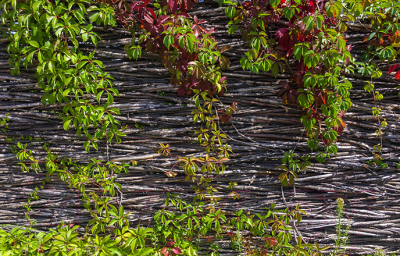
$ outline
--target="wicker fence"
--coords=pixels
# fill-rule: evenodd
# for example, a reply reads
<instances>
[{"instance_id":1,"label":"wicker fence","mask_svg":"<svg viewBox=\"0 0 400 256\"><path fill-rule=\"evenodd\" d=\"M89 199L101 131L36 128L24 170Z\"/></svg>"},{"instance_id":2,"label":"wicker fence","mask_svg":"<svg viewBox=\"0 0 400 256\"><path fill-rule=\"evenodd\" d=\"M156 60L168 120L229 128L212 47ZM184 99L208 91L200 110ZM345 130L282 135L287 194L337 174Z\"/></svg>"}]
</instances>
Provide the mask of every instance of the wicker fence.
<instances>
[{"instance_id":1,"label":"wicker fence","mask_svg":"<svg viewBox=\"0 0 400 256\"><path fill-rule=\"evenodd\" d=\"M259 212L272 203L276 203L278 208L299 205L308 214L297 228L306 241L332 245L335 237L335 200L339 197L345 198L345 212L347 221L351 226L348 254L371 253L378 246L390 252L395 252L400 249L400 176L396 167L399 160L400 135L398 135L400 108L396 81L387 74L387 67L381 67L385 74L375 83L385 99L381 102L382 116L389 123L383 134L383 157L390 168L380 169L365 164L372 157L373 145L378 144L380 139L374 134L379 124L370 111L374 105L372 95L364 92L364 81L369 79L356 74L349 78L353 84L351 95L354 104L344 118L348 126L338 140L339 151L336 157L327 160L324 165L314 161L306 173L300 175L294 187L282 187L277 177L283 153L293 148L298 155L309 153L303 129L299 120L302 113L300 108L283 104L281 99L276 96L282 80L288 79L290 70L276 78L268 73L253 74L242 70L238 61L248 47L239 35L229 36L226 29L227 20L216 4L202 2L191 12L204 19L219 30L214 34L221 45L231 45L232 49L224 53L231 60L231 65L224 73L228 78L228 91L221 99L226 105L237 101L239 109L230 123L221 125L222 130L229 135L229 143L234 150L224 175L214 182L221 195L220 207L227 211L242 209ZM88 162L91 157L119 162L134 160L139 162L138 166L129 168L129 174L119 174L117 180L122 186L122 202L126 210L132 212L131 222L151 225L152 216L163 205L167 192L173 192L189 199L193 195L192 184L184 181L182 170L175 178L168 178L165 174L174 164L176 160L158 154L159 143L169 143L172 155L198 155L204 152L193 134L196 127L190 116L194 106L187 97L178 97L174 86L169 83L169 74L155 57L145 56L137 61L129 60L123 48L131 39L131 35L122 28L96 28L103 40L96 49L96 56L103 61L108 72L115 78L114 85L121 93L114 104L122 113L118 118L124 125L128 125L127 135L121 144L99 143L99 150L88 154L82 146L83 142L73 131L65 131L56 113L61 108L60 104L45 108L40 101L42 95L34 77L35 68L24 69L19 77L10 76L5 40L0 45L0 118L10 113L9 132L0 134L0 224L26 225L24 205L28 194L45 180L45 174L22 173L14 156L10 151L5 137L32 136L38 148L31 147L35 155L45 157L46 153L39 148L47 141L55 154L71 157L80 162ZM40 200L32 202L37 229L45 229L54 227L62 220L83 225L91 218L81 202L79 193L54 176L39 192ZM353 45L352 54L359 55L364 46L363 39L369 32L362 26L349 24L347 39ZM241 200L233 200L229 195L228 185L229 181L237 181ZM226 255L236 255L229 247L229 241L220 241ZM93 51L93 46L82 44L82 51ZM273 24L272 32L286 24Z\"/></svg>"}]
</instances>

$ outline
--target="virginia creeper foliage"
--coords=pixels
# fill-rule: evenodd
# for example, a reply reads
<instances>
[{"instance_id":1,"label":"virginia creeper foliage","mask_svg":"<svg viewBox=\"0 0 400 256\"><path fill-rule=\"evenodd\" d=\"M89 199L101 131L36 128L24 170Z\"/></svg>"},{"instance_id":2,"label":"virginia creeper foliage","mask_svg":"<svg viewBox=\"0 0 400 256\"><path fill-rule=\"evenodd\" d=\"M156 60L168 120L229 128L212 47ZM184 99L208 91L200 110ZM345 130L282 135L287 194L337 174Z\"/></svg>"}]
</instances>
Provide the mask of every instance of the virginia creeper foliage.
<instances>
[{"instance_id":1,"label":"virginia creeper foliage","mask_svg":"<svg viewBox=\"0 0 400 256\"><path fill-rule=\"evenodd\" d=\"M62 110L58 114L65 130L74 129L79 136L86 135L83 148L98 150L98 142L120 142L125 135L119 121L114 118L120 112L111 106L120 93L113 86L111 76L105 72L103 63L96 58L95 53L82 51L79 45L90 42L95 46L101 39L95 31L96 26L122 26L132 33L131 43L126 46L128 56L136 60L144 54L158 58L171 75L170 80L181 97L190 96L196 107L193 111L193 121L200 126L195 132L198 142L206 149L202 157L177 156L175 164L166 175L170 177L178 176L174 168L181 168L186 176L185 181L193 182L195 195L191 203L174 194L169 194L166 202L154 217L154 228L130 227L129 214L116 198L121 193L121 185L114 181L116 173L127 172L129 164L92 159L90 163L82 164L53 154L48 143L42 145L47 154L46 160L36 158L27 145L8 137L11 151L17 156L22 171L46 172L47 178L56 175L68 185L80 191L85 206L92 216L83 234L78 232L78 226L63 223L56 229L46 233L15 228L8 232L0 230L0 251L1 255L197 255L206 239L209 246L209 255L219 255L219 247L211 238L230 239L232 248L250 255L318 255L328 247L320 248L318 244L304 244L303 239L291 230L305 213L298 205L293 209L276 209L273 203L264 213L254 214L242 210L228 213L218 210L219 192L213 184L213 179L223 174L231 150L221 126L230 122L240 105L236 103L226 107L220 99L229 89L223 71L230 66L230 61L223 53L230 50L229 46L220 47L213 34L217 30L205 27L205 21L189 14L196 1L188 0L137 1L115 0L1 0L1 21L4 28L3 37L7 38L12 74L20 74L20 65L37 68L35 74L43 94L42 105L62 104ZM400 2L387 0L261 0L240 1L218 0L229 20L227 26L230 34L240 33L250 48L240 60L241 67L254 73L265 72L277 77L288 71L291 77L281 82L282 87L277 94L284 103L304 110L300 121L304 127L310 149L318 152L316 159L321 162L338 152L336 142L346 127L345 114L351 106L350 93L353 84L347 78L356 72L371 78L365 84L365 91L372 94L375 104L371 111L380 125L376 135L382 140L374 148L374 159L368 163L386 167L379 154L383 146L382 134L387 122L380 118L379 102L384 96L375 89L374 80L383 75L377 63L396 61L400 44ZM297 157L293 149L283 155L280 178L283 186L293 185L298 174L312 164L311 156ZM361 60L351 54L352 46L347 43L345 32L351 24L359 21L369 25L370 35L364 38L365 46ZM37 200L38 187L30 196L26 205L28 222L34 224L31 214L31 200ZM400 81L400 64L389 64L388 73ZM174 154L167 145L160 143L159 154L173 158ZM233 181L228 185L234 200L241 196L234 190L237 183ZM95 185L101 193L88 192L87 185ZM7 117L1 120L2 131L8 130Z\"/></svg>"}]
</instances>

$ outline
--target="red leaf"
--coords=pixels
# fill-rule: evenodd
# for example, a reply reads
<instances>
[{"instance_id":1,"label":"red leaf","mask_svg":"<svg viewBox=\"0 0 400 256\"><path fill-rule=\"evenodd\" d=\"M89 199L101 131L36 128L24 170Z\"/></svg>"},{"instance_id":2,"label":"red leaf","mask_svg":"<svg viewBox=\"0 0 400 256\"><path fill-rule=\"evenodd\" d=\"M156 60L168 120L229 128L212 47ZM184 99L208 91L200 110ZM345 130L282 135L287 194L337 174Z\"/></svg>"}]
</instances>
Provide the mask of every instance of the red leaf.
<instances>
[{"instance_id":1,"label":"red leaf","mask_svg":"<svg viewBox=\"0 0 400 256\"><path fill-rule=\"evenodd\" d=\"M396 72L395 77L397 80L400 80L400 70Z\"/></svg>"},{"instance_id":2,"label":"red leaf","mask_svg":"<svg viewBox=\"0 0 400 256\"><path fill-rule=\"evenodd\" d=\"M228 77L224 76L220 78L222 79L219 80L219 83L221 83L227 79L227 78Z\"/></svg>"},{"instance_id":3,"label":"red leaf","mask_svg":"<svg viewBox=\"0 0 400 256\"><path fill-rule=\"evenodd\" d=\"M231 115L221 114L219 117L220 121L226 124L227 123L231 120ZM232 234L233 236L233 233Z\"/></svg>"},{"instance_id":4,"label":"red leaf","mask_svg":"<svg viewBox=\"0 0 400 256\"><path fill-rule=\"evenodd\" d=\"M163 247L160 252L163 254L167 252L168 250L168 248L167 247Z\"/></svg>"},{"instance_id":5,"label":"red leaf","mask_svg":"<svg viewBox=\"0 0 400 256\"><path fill-rule=\"evenodd\" d=\"M133 11L134 9L134 7L135 9L138 4L139 6L139 2L133 2L135 3L131 3L129 6L130 10ZM123 1L119 2L122 3L122 2Z\"/></svg>"},{"instance_id":6,"label":"red leaf","mask_svg":"<svg viewBox=\"0 0 400 256\"><path fill-rule=\"evenodd\" d=\"M219 96L223 96L225 92L225 90L223 87L220 92L218 94Z\"/></svg>"},{"instance_id":7,"label":"red leaf","mask_svg":"<svg viewBox=\"0 0 400 256\"><path fill-rule=\"evenodd\" d=\"M288 91L286 90L288 89L284 88L280 90L279 90L277 94L278 97L282 97L284 95L282 94Z\"/></svg>"},{"instance_id":8,"label":"red leaf","mask_svg":"<svg viewBox=\"0 0 400 256\"><path fill-rule=\"evenodd\" d=\"M298 100L297 99L298 94L296 90L292 89L290 89L287 94L287 99L288 103L295 104L299 104Z\"/></svg>"},{"instance_id":9,"label":"red leaf","mask_svg":"<svg viewBox=\"0 0 400 256\"><path fill-rule=\"evenodd\" d=\"M159 25L163 24L166 20L170 18L170 15L163 15L161 16L157 19L157 23L155 24Z\"/></svg>"},{"instance_id":10,"label":"red leaf","mask_svg":"<svg viewBox=\"0 0 400 256\"><path fill-rule=\"evenodd\" d=\"M185 12L186 10L186 1L184 0L182 0L181 4L180 9L181 12Z\"/></svg>"},{"instance_id":11,"label":"red leaf","mask_svg":"<svg viewBox=\"0 0 400 256\"><path fill-rule=\"evenodd\" d=\"M172 249L173 253L177 254L181 254L182 252L180 248L178 247L176 247Z\"/></svg>"},{"instance_id":12,"label":"red leaf","mask_svg":"<svg viewBox=\"0 0 400 256\"><path fill-rule=\"evenodd\" d=\"M283 34L281 38L278 40L278 44L281 46L282 46L284 52L288 51L290 47L291 41L292 41L290 37L289 33L284 33L286 34Z\"/></svg>"},{"instance_id":13,"label":"red leaf","mask_svg":"<svg viewBox=\"0 0 400 256\"><path fill-rule=\"evenodd\" d=\"M278 91L277 95L278 97L282 97L284 93L288 91L290 88L289 84L287 82L283 81L282 83L281 81L281 84L284 88Z\"/></svg>"},{"instance_id":14,"label":"red leaf","mask_svg":"<svg viewBox=\"0 0 400 256\"><path fill-rule=\"evenodd\" d=\"M176 17L181 16L188 18L190 18L190 15L185 12L182 12L178 14L177 13Z\"/></svg>"},{"instance_id":15,"label":"red leaf","mask_svg":"<svg viewBox=\"0 0 400 256\"><path fill-rule=\"evenodd\" d=\"M165 245L168 247L172 247L174 245L175 241L173 240L169 242Z\"/></svg>"},{"instance_id":16,"label":"red leaf","mask_svg":"<svg viewBox=\"0 0 400 256\"><path fill-rule=\"evenodd\" d=\"M276 37L277 39L281 38L284 34L288 32L288 29L286 28L281 28L277 30L276 33Z\"/></svg>"},{"instance_id":17,"label":"red leaf","mask_svg":"<svg viewBox=\"0 0 400 256\"><path fill-rule=\"evenodd\" d=\"M147 14L145 14L144 17L145 21L151 24L153 24L154 21L153 21L152 17Z\"/></svg>"},{"instance_id":18,"label":"red leaf","mask_svg":"<svg viewBox=\"0 0 400 256\"><path fill-rule=\"evenodd\" d=\"M310 13L314 13L315 12L316 4L315 0L309 0L307 4L307 11L312 12Z\"/></svg>"},{"instance_id":19,"label":"red leaf","mask_svg":"<svg viewBox=\"0 0 400 256\"><path fill-rule=\"evenodd\" d=\"M157 18L155 13L153 9L149 8L146 9L152 14L150 15L152 15L154 20L158 19Z\"/></svg>"},{"instance_id":20,"label":"red leaf","mask_svg":"<svg viewBox=\"0 0 400 256\"><path fill-rule=\"evenodd\" d=\"M347 125L340 119L339 118L340 122L340 124L337 128L336 126L334 127L335 129L338 133L338 135L341 135L344 130L344 129Z\"/></svg>"},{"instance_id":21,"label":"red leaf","mask_svg":"<svg viewBox=\"0 0 400 256\"><path fill-rule=\"evenodd\" d=\"M389 67L389 74L395 70L400 67L400 64L396 64Z\"/></svg>"},{"instance_id":22,"label":"red leaf","mask_svg":"<svg viewBox=\"0 0 400 256\"><path fill-rule=\"evenodd\" d=\"M151 1L149 0L145 0L144 2L144 6L145 6Z\"/></svg>"},{"instance_id":23,"label":"red leaf","mask_svg":"<svg viewBox=\"0 0 400 256\"><path fill-rule=\"evenodd\" d=\"M275 238L271 237L266 237L264 238L265 240L268 244L268 245L273 246L277 245L277 240Z\"/></svg>"},{"instance_id":24,"label":"red leaf","mask_svg":"<svg viewBox=\"0 0 400 256\"><path fill-rule=\"evenodd\" d=\"M179 96L182 97L186 94L185 87L182 85L181 85L178 90L179 91L177 91Z\"/></svg>"},{"instance_id":25,"label":"red leaf","mask_svg":"<svg viewBox=\"0 0 400 256\"><path fill-rule=\"evenodd\" d=\"M178 5L176 0L169 0L169 5L171 13L175 14L177 10Z\"/></svg>"},{"instance_id":26,"label":"red leaf","mask_svg":"<svg viewBox=\"0 0 400 256\"><path fill-rule=\"evenodd\" d=\"M193 4L192 0L186 0L187 4L186 2L187 7L187 11L190 11L192 9L193 5Z\"/></svg>"}]
</instances>

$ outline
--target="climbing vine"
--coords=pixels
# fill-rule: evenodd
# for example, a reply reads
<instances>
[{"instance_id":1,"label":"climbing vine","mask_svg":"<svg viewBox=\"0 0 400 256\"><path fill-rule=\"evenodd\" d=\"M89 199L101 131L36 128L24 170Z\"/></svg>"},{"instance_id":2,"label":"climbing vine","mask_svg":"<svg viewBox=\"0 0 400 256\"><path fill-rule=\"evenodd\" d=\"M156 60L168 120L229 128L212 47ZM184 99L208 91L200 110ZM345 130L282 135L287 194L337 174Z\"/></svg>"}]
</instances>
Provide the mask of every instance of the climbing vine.
<instances>
[{"instance_id":1,"label":"climbing vine","mask_svg":"<svg viewBox=\"0 0 400 256\"><path fill-rule=\"evenodd\" d=\"M292 209L276 209L274 204L257 214L240 210L236 212L225 212L218 208L218 189L213 183L215 177L223 175L232 150L228 143L229 138L220 126L230 122L239 107L237 103L227 106L219 99L229 90L223 71L230 66L230 61L223 53L229 50L228 46L220 47L212 34L216 31L203 25L207 22L189 14L194 2L190 0L139 1L109 0L94 2L90 0L2 0L1 23L7 28L2 35L10 41L7 48L12 74L19 75L21 67L36 66L35 76L43 94L41 102L45 105L59 104L61 110L57 112L65 130L74 129L79 137L86 136L83 146L88 153L91 149L99 150L98 142L120 142L125 135L119 121L114 118L120 112L112 106L119 93L112 83L113 78L105 71L103 63L95 58L95 51L81 50L80 45L89 43L96 46L100 39L94 26L124 26L133 36L131 42L125 48L130 58L137 59L145 54L157 57L170 73L170 83L177 87L178 96L190 96L196 108L192 113L194 122L199 128L194 132L204 149L203 155L198 157L174 156L168 145L160 144L159 154L176 159L176 163L166 175L170 177L176 176L175 168L181 168L186 176L185 181L192 182L194 193L193 201L185 200L174 194L169 194L165 205L154 215L154 228L130 227L128 211L123 209L121 185L115 182L115 174L128 171L129 163L117 163L93 158L89 164L78 163L69 158L62 158L53 153L49 143L40 144L47 153L46 159L37 159L27 145L8 137L11 151L17 156L22 171L46 172L47 178L54 175L80 192L86 208L92 216L83 234L78 232L79 226L61 223L56 230L45 233L29 228L0 231L0 252L6 255L123 255L197 255L206 239L209 255L219 255L219 247L211 238L230 238L232 249L252 255L267 255L275 252L281 255L318 255L327 248L305 243L296 227L305 213L298 205ZM395 1L351 0L269 0L238 2L219 0L229 20L228 29L230 34L240 33L250 48L240 60L241 67L254 73L268 72L276 78L289 70L291 78L282 82L282 89L277 93L284 103L300 107L304 112L299 121L303 124L309 148L318 152L315 158L321 163L338 152L336 142L346 127L343 117L351 106L350 95L352 84L348 78L356 72L370 77L364 90L372 94L375 104L372 112L379 125L380 144L375 146L373 163L385 167L379 155L383 147L382 134L387 122L380 118L379 102L384 96L375 89L373 80L382 76L382 72L373 60L379 59L381 63L395 61L400 41L400 27L398 20L400 3ZM361 63L351 55L352 46L347 44L345 34L349 23L361 21L370 23L371 34L363 40L368 41ZM279 178L284 186L293 185L299 173L311 165L310 156L299 157L291 150L283 156ZM37 199L38 187L30 196L27 206L27 220L32 224L30 202ZM395 79L400 80L399 64L389 66L389 74L395 71ZM234 190L236 182L231 182L229 186L233 200L241 197ZM7 115L0 124L6 130L9 119ZM88 189L87 185L94 185L96 189Z\"/></svg>"}]
</instances>

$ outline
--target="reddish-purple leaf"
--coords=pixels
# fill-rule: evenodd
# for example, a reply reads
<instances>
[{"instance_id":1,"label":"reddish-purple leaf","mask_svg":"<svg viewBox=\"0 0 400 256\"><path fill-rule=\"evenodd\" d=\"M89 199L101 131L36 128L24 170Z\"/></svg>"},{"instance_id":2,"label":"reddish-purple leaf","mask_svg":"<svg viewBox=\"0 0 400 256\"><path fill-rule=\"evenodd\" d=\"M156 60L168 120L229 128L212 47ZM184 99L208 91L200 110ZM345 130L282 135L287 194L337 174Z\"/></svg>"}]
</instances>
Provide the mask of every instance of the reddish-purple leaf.
<instances>
[{"instance_id":1,"label":"reddish-purple leaf","mask_svg":"<svg viewBox=\"0 0 400 256\"><path fill-rule=\"evenodd\" d=\"M176 17L181 16L183 16L187 18L190 18L190 15L186 14L188 13L182 12L178 14L177 13Z\"/></svg>"},{"instance_id":2,"label":"reddish-purple leaf","mask_svg":"<svg viewBox=\"0 0 400 256\"><path fill-rule=\"evenodd\" d=\"M153 9L151 8L147 8L147 9L153 17L154 20L158 20L157 19L156 15Z\"/></svg>"},{"instance_id":3,"label":"reddish-purple leaf","mask_svg":"<svg viewBox=\"0 0 400 256\"><path fill-rule=\"evenodd\" d=\"M153 20L152 17L147 14L144 15L144 20L149 23L152 24L153 24Z\"/></svg>"},{"instance_id":4,"label":"reddish-purple leaf","mask_svg":"<svg viewBox=\"0 0 400 256\"><path fill-rule=\"evenodd\" d=\"M349 52L350 51L352 50L352 45L350 44L346 46Z\"/></svg>"},{"instance_id":5,"label":"reddish-purple leaf","mask_svg":"<svg viewBox=\"0 0 400 256\"><path fill-rule=\"evenodd\" d=\"M182 0L181 4L180 9L181 12L185 12L186 10L186 1L184 0Z\"/></svg>"},{"instance_id":6,"label":"reddish-purple leaf","mask_svg":"<svg viewBox=\"0 0 400 256\"><path fill-rule=\"evenodd\" d=\"M396 64L389 67L389 74L393 72L395 70L400 67L400 64Z\"/></svg>"},{"instance_id":7,"label":"reddish-purple leaf","mask_svg":"<svg viewBox=\"0 0 400 256\"><path fill-rule=\"evenodd\" d=\"M185 89L183 85L181 85L178 89L177 94L178 92L178 96L183 97L186 93Z\"/></svg>"},{"instance_id":8,"label":"reddish-purple leaf","mask_svg":"<svg viewBox=\"0 0 400 256\"><path fill-rule=\"evenodd\" d=\"M181 254L182 252L180 248L178 247L176 247L172 249L172 252L176 254Z\"/></svg>"},{"instance_id":9,"label":"reddish-purple leaf","mask_svg":"<svg viewBox=\"0 0 400 256\"><path fill-rule=\"evenodd\" d=\"M175 0L169 0L169 4L170 10L171 13L175 14L177 10L177 1Z\"/></svg>"},{"instance_id":10,"label":"reddish-purple leaf","mask_svg":"<svg viewBox=\"0 0 400 256\"><path fill-rule=\"evenodd\" d=\"M132 11L135 9L133 8L137 8L135 7L141 3L137 2L133 2L135 3L131 3L129 6L130 10ZM123 1L119 2L122 3L122 2Z\"/></svg>"},{"instance_id":11,"label":"reddish-purple leaf","mask_svg":"<svg viewBox=\"0 0 400 256\"><path fill-rule=\"evenodd\" d=\"M287 92L287 90L288 89L284 88L280 90L279 90L277 94L278 97L280 97L284 94L283 93Z\"/></svg>"},{"instance_id":12,"label":"reddish-purple leaf","mask_svg":"<svg viewBox=\"0 0 400 256\"><path fill-rule=\"evenodd\" d=\"M167 247L163 247L160 252L163 254L167 252L168 250L168 248Z\"/></svg>"},{"instance_id":13,"label":"reddish-purple leaf","mask_svg":"<svg viewBox=\"0 0 400 256\"><path fill-rule=\"evenodd\" d=\"M266 242L267 242L269 246L275 246L277 244L277 240L275 238L271 237L266 237L264 238Z\"/></svg>"},{"instance_id":14,"label":"reddish-purple leaf","mask_svg":"<svg viewBox=\"0 0 400 256\"><path fill-rule=\"evenodd\" d=\"M135 11L136 10L144 8L143 7L143 5L139 4L135 6L134 6L131 11Z\"/></svg>"},{"instance_id":15,"label":"reddish-purple leaf","mask_svg":"<svg viewBox=\"0 0 400 256\"><path fill-rule=\"evenodd\" d=\"M160 16L157 20L157 23L155 24L160 25L164 23L164 22L170 18L170 15L164 15Z\"/></svg>"},{"instance_id":16,"label":"reddish-purple leaf","mask_svg":"<svg viewBox=\"0 0 400 256\"><path fill-rule=\"evenodd\" d=\"M187 4L186 2L187 7L187 11L190 11L192 9L193 5L193 4L192 0L186 0Z\"/></svg>"},{"instance_id":17,"label":"reddish-purple leaf","mask_svg":"<svg viewBox=\"0 0 400 256\"><path fill-rule=\"evenodd\" d=\"M173 240L169 242L165 245L168 247L172 247L175 243L175 241Z\"/></svg>"},{"instance_id":18,"label":"reddish-purple leaf","mask_svg":"<svg viewBox=\"0 0 400 256\"><path fill-rule=\"evenodd\" d=\"M281 38L284 34L288 32L288 29L286 28L281 28L277 30L276 33L276 37L277 39Z\"/></svg>"},{"instance_id":19,"label":"reddish-purple leaf","mask_svg":"<svg viewBox=\"0 0 400 256\"><path fill-rule=\"evenodd\" d=\"M278 41L279 46L283 47L282 48L282 51L286 52L287 51L291 48L292 45L294 45L293 41L290 37L289 33L284 33L280 38Z\"/></svg>"},{"instance_id":20,"label":"reddish-purple leaf","mask_svg":"<svg viewBox=\"0 0 400 256\"><path fill-rule=\"evenodd\" d=\"M226 124L227 123L231 120L231 115L221 114L219 117L220 121Z\"/></svg>"}]
</instances>

